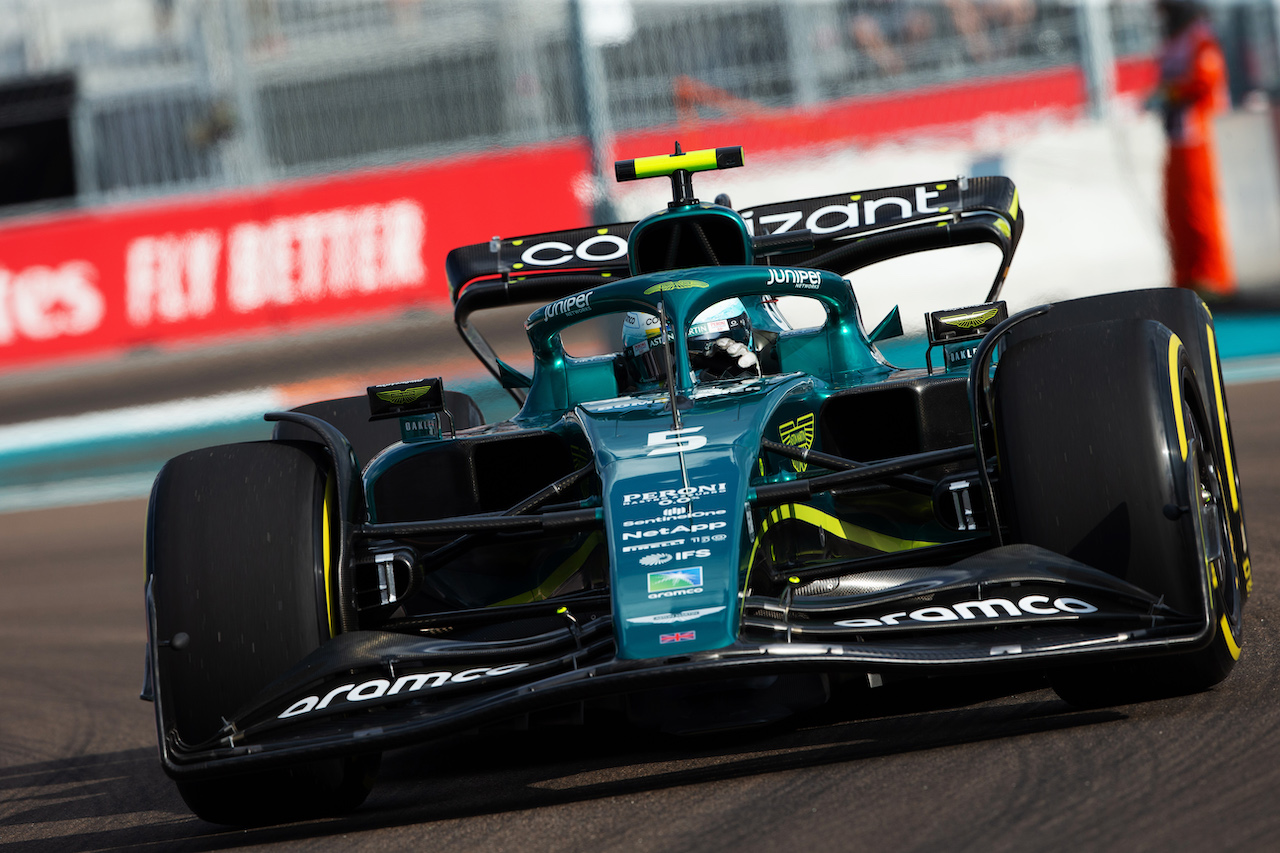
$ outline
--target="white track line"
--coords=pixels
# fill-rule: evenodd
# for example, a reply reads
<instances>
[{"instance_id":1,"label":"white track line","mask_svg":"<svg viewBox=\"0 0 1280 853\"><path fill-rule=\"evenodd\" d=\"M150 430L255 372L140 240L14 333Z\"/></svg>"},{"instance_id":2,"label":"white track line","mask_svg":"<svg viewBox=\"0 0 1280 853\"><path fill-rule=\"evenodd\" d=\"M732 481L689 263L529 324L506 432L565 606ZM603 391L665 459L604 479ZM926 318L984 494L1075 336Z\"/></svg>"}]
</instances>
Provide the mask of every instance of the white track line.
<instances>
[{"instance_id":1,"label":"white track line","mask_svg":"<svg viewBox=\"0 0 1280 853\"><path fill-rule=\"evenodd\" d=\"M246 391L66 416L0 426L0 458L118 439L146 439L208 427L248 421L284 406L284 397L274 387Z\"/></svg>"}]
</instances>

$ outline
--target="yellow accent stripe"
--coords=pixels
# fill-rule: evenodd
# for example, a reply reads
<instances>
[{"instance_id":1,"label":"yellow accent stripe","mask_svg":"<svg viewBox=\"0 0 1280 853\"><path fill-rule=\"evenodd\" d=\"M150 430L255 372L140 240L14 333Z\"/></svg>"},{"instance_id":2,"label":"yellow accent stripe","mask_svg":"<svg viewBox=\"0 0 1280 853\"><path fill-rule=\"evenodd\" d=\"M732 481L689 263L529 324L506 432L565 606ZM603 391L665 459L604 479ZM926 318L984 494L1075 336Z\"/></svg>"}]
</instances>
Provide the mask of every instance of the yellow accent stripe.
<instances>
[{"instance_id":1,"label":"yellow accent stripe","mask_svg":"<svg viewBox=\"0 0 1280 853\"><path fill-rule=\"evenodd\" d=\"M1229 650L1234 660L1238 660L1240 656L1241 650L1232 633L1226 616L1221 616L1220 625Z\"/></svg>"},{"instance_id":2,"label":"yellow accent stripe","mask_svg":"<svg viewBox=\"0 0 1280 853\"><path fill-rule=\"evenodd\" d=\"M635 175L640 178L669 175L679 168L690 172L697 171L712 170L717 168L716 151L715 148L689 152L679 155L659 155L634 159Z\"/></svg>"},{"instance_id":3,"label":"yellow accent stripe","mask_svg":"<svg viewBox=\"0 0 1280 853\"><path fill-rule=\"evenodd\" d=\"M756 554L763 537L764 529L762 528L755 538L753 542L747 565L747 574L743 586L744 589L750 588L750 584L751 570L754 564ZM741 604L745 607L745 595Z\"/></svg>"},{"instance_id":4,"label":"yellow accent stripe","mask_svg":"<svg viewBox=\"0 0 1280 853\"><path fill-rule=\"evenodd\" d=\"M1186 429L1180 384L1180 374L1178 368L1178 351L1181 346L1181 342L1177 335L1173 333L1170 340L1168 355L1171 389L1182 461L1186 461L1188 454L1188 448L1186 436Z\"/></svg>"},{"instance_id":5,"label":"yellow accent stripe","mask_svg":"<svg viewBox=\"0 0 1280 853\"><path fill-rule=\"evenodd\" d=\"M1019 194L1017 188L1015 188L1012 201L1009 210L1010 215L1016 220L1019 204Z\"/></svg>"},{"instance_id":6,"label":"yellow accent stripe","mask_svg":"<svg viewBox=\"0 0 1280 853\"><path fill-rule=\"evenodd\" d=\"M896 552L940 544L935 542L906 540L875 532L850 524L810 506L801 504L787 504L777 508L763 521L751 549L747 564L747 577L743 587L750 587L750 572L760 545L769 527L784 520L794 519L817 526L843 539L865 545L884 552Z\"/></svg>"},{"instance_id":7,"label":"yellow accent stripe","mask_svg":"<svg viewBox=\"0 0 1280 853\"><path fill-rule=\"evenodd\" d=\"M1223 454L1226 466L1226 477L1229 487L1233 511L1239 511L1239 500L1237 492L1227 425L1226 420L1226 412L1221 380L1214 332L1211 326L1206 325L1206 329L1209 346L1209 355L1213 377L1221 439L1223 447Z\"/></svg>"},{"instance_id":8,"label":"yellow accent stripe","mask_svg":"<svg viewBox=\"0 0 1280 853\"><path fill-rule=\"evenodd\" d=\"M328 477L326 484L322 513L322 540L323 580L325 592L326 613L330 638L336 637L333 615L333 608L331 574L331 508L335 485L334 477Z\"/></svg>"},{"instance_id":9,"label":"yellow accent stripe","mask_svg":"<svg viewBox=\"0 0 1280 853\"><path fill-rule=\"evenodd\" d=\"M761 526L761 536L773 525L785 520L794 519L820 528L842 539L869 547L882 552L897 552L940 544L935 542L903 539L884 534L851 524L808 505L800 504L786 504L775 509Z\"/></svg>"},{"instance_id":10,"label":"yellow accent stripe","mask_svg":"<svg viewBox=\"0 0 1280 853\"><path fill-rule=\"evenodd\" d=\"M579 549L573 554L550 576L541 584L534 589L490 606L503 606L544 600L548 598L575 573L579 570L593 549L601 543L602 535L597 532L590 535Z\"/></svg>"}]
</instances>

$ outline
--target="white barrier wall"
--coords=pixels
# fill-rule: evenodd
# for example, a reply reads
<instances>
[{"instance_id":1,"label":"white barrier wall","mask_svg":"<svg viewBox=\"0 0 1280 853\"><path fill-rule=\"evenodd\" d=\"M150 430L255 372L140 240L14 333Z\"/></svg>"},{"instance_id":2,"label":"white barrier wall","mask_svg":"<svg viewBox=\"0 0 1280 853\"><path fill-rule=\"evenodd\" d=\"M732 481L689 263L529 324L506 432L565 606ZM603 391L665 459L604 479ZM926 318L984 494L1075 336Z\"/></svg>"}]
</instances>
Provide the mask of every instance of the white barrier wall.
<instances>
[{"instance_id":1,"label":"white barrier wall","mask_svg":"<svg viewBox=\"0 0 1280 853\"><path fill-rule=\"evenodd\" d=\"M1217 127L1228 222L1238 279L1242 290L1248 292L1280 286L1280 157L1277 153L1275 137L1280 127L1280 110L1260 104L1261 109L1236 112L1220 119Z\"/></svg>"},{"instance_id":2,"label":"white barrier wall","mask_svg":"<svg viewBox=\"0 0 1280 853\"><path fill-rule=\"evenodd\" d=\"M967 175L1003 173L1016 181L1028 222L1002 295L1014 311L1043 302L1112 291L1168 285L1171 275L1163 228L1162 177L1164 142L1157 118L1121 101L1110 120L1072 119L1057 113L996 120L921 140L762 161L747 152L747 166L741 170L695 176L695 190L705 200L727 191L736 209L773 201ZM1229 229L1241 287L1245 292L1280 285L1280 190L1269 113L1241 112L1223 118L1219 138ZM895 304L900 305L907 333L922 333L925 312L982 301L999 257L993 248L983 246L937 252L882 264L852 278L869 329ZM618 206L621 218L638 218L667 202L665 181L629 185Z\"/></svg>"}]
</instances>

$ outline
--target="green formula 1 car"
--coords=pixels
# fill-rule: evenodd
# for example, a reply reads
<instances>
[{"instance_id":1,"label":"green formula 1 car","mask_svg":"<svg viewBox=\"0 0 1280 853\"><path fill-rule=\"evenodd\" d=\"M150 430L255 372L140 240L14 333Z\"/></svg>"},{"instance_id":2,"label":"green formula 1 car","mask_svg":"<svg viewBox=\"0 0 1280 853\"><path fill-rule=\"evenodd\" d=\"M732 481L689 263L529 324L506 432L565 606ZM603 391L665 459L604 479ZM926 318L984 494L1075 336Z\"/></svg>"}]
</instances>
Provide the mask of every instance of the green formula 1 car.
<instances>
[{"instance_id":1,"label":"green formula 1 car","mask_svg":"<svg viewBox=\"0 0 1280 853\"><path fill-rule=\"evenodd\" d=\"M1211 314L1193 293L1169 289L1117 293L1040 306L1011 316L997 298L1024 226L1017 190L1006 177L956 179L767 205L743 212L693 198L692 173L742 165L740 147L681 153L617 163L619 179L671 178L672 202L643 221L497 240L453 250L447 262L459 331L521 409L511 420L486 424L473 401L433 379L370 388L367 397L329 400L266 416L277 423L274 440L207 448L171 459L154 481L146 550L147 672L143 698L154 699L163 766L195 813L211 821L242 825L355 808L368 793L382 751L512 720L580 719L600 706L623 710L634 725L688 733L768 723L828 701L835 683L975 671L1044 671L1065 701L1090 706L1205 689L1225 678L1241 652L1241 610L1251 582L1241 497ZM846 275L900 255L980 242L996 246L1002 259L985 303L930 313L927 367L901 370L886 362L876 343L902 333L896 310L868 332ZM532 354L531 376L500 358L471 321L478 310L536 304L525 325Z\"/></svg>"}]
</instances>

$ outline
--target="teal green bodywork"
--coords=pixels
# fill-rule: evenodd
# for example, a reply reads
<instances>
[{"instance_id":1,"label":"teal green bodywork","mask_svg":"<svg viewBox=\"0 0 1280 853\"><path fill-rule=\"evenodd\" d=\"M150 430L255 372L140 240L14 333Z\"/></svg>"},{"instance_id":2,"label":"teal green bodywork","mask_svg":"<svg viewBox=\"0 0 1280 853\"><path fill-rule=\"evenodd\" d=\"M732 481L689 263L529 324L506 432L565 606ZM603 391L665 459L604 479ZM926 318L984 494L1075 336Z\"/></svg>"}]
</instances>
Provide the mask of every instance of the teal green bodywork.
<instances>
[{"instance_id":1,"label":"teal green bodywork","mask_svg":"<svg viewBox=\"0 0 1280 853\"><path fill-rule=\"evenodd\" d=\"M896 307L867 335L852 288L840 274L915 252L983 243L1000 247L1002 261L987 300L996 299L1021 233L1022 219L1016 188L1005 178L988 178L909 185L755 208L748 220L727 206L697 202L684 163L721 164L721 149L687 155L677 147L670 160L654 158L628 177L671 176L673 201L664 209L631 225L618 223L461 247L451 252L446 265L464 339L522 408L510 421L478 428L470 436L546 431L564 438L575 460L593 459L602 491L581 506L601 509L614 631L619 658L643 659L725 648L736 643L745 588L778 590L795 566L812 567L969 537L945 524L925 481L872 484L839 494L824 491L801 503L753 506L760 486L823 474L825 470L778 447L762 451L762 440L822 453L823 428L870 436L867 453L893 445L896 422L880 425L853 420L876 417L875 397L841 393L919 377L888 365L875 344L903 335L901 317ZM625 371L621 352L584 358L566 354L561 334L575 323L633 311L664 317L674 343L665 387L620 387L651 371ZM766 375L711 382L691 367L687 336L693 319L716 303L742 298ZM481 308L517 303L520 292L539 299L572 285L584 288L535 309L525 323L535 366L528 377L503 362L470 324L470 315ZM371 518L377 521L376 487L379 477L406 459L448 448L452 439L390 447L364 471ZM772 297L801 296L820 302L826 319L817 327L785 331L772 324ZM626 268L612 248L606 255L585 251L599 239L615 247L626 234ZM949 381L958 381L966 352L948 352ZM824 403L837 394L846 399L826 409L837 422L823 427ZM754 237L758 223L785 221L787 225ZM796 268L764 262L796 252ZM534 239L556 255L531 260ZM901 214L877 223L875 212L882 205ZM827 439L838 457L845 438L835 431ZM741 165L741 153L726 150L725 165ZM757 587L748 576L753 570L768 574ZM665 359L661 338L647 339ZM469 301L462 287L477 287Z\"/></svg>"},{"instance_id":2,"label":"teal green bodywork","mask_svg":"<svg viewBox=\"0 0 1280 853\"><path fill-rule=\"evenodd\" d=\"M730 208L715 204L700 202L670 206L664 210L658 211L638 221L628 237L628 265L631 277L639 275L643 272L638 268L639 254L634 248L646 237L649 229L655 227L679 226L680 222L713 225L717 223L727 226L727 232L735 234L737 246L731 247L720 245L718 249L736 254L740 251L741 258L750 260L753 256L753 246L750 234L740 214Z\"/></svg>"},{"instance_id":3,"label":"teal green bodywork","mask_svg":"<svg viewBox=\"0 0 1280 853\"><path fill-rule=\"evenodd\" d=\"M510 423L489 429L551 430L575 443L589 443L601 483L617 656L641 660L728 647L737 640L744 589L762 524L807 512L830 528L843 523L829 495L807 505L752 512L748 497L754 486L804 476L804 465L761 459L761 437L784 441L794 435L806 447L821 448L814 421L824 399L841 389L883 382L894 374L863 329L853 291L842 277L829 271L778 266L708 266L636 275L632 250L632 276L556 300L533 311L525 325L534 357L533 377L527 379L508 368L503 384L529 384L524 405ZM691 365L684 334L699 313L724 299L797 296L818 300L827 317L819 327L780 333L773 345L780 371L762 377L700 383ZM673 377L668 386L621 394L615 369L618 354L579 358L566 354L560 333L583 320L631 311L665 316L675 339ZM741 234L743 256L751 260L751 238L740 217L728 208L701 204L672 208L638 223L630 238L631 249L649 226L679 218L719 217L732 219ZM432 452L448 441L392 447L365 471L367 495L379 476L407 455ZM919 538L942 530L923 509L896 529L902 548L930 543ZM902 334L896 309L872 333L875 341ZM672 417L672 392L680 417Z\"/></svg>"},{"instance_id":4,"label":"teal green bodywork","mask_svg":"<svg viewBox=\"0 0 1280 853\"><path fill-rule=\"evenodd\" d=\"M526 324L536 366L525 405L515 419L517 423L541 423L583 401L617 397L619 392L613 370L614 356L575 359L565 353L558 333L588 317L636 310L658 315L661 300L671 328L686 330L698 313L728 298L751 296L799 296L819 300L827 311L827 322L820 327L781 334L776 344L782 373L805 373L835 386L861 383L869 372L882 376L889 371L861 328L856 301L848 284L839 275L826 271L760 266L725 267L719 266L647 274L608 284L552 303L534 312ZM695 384L686 346L675 347L675 381L677 394L689 394ZM779 277L796 281L775 281Z\"/></svg>"},{"instance_id":5,"label":"teal green bodywork","mask_svg":"<svg viewBox=\"0 0 1280 853\"><path fill-rule=\"evenodd\" d=\"M536 363L529 395L515 423L548 428L571 410L589 438L602 484L618 657L643 658L720 648L732 644L737 636L741 594L755 531L747 529L747 493L759 455L759 439L785 402L808 399L816 412L822 390L880 380L891 370L874 350L860 324L856 302L847 282L832 272L756 266L720 266L640 275L554 302L532 313L526 326ZM576 359L566 354L559 333L587 317L630 311L665 312L672 329L686 330L700 312L727 298L754 296L806 296L822 302L828 320L818 328L781 334L776 344L783 374L755 379L697 385L682 334L675 335L675 394L685 399L677 431L665 392L619 397L613 356Z\"/></svg>"},{"instance_id":6,"label":"teal green bodywork","mask_svg":"<svg viewBox=\"0 0 1280 853\"><path fill-rule=\"evenodd\" d=\"M748 489L765 480L759 453L761 435L778 435L778 422L817 413L822 400L838 388L882 381L893 371L873 348L861 326L853 293L842 277L825 271L756 266L698 268L636 276L555 301L533 312L526 325L535 363L528 399L510 426L587 437L601 483L618 656L636 659L721 648L733 644L738 633L742 592L756 535L748 503ZM776 343L782 374L699 384L691 367L683 335L676 335L674 385L680 408L680 428L676 427L665 387L620 396L614 369L615 355L575 358L565 352L559 333L584 319L634 310L666 315L672 328L685 330L701 311L722 300L753 295L810 297L823 303L828 320L818 328L782 333ZM376 478L406 455L433 451L433 443L391 449L366 470L366 493L373 495ZM769 481L795 478L794 471L772 472Z\"/></svg>"},{"instance_id":7,"label":"teal green bodywork","mask_svg":"<svg viewBox=\"0 0 1280 853\"><path fill-rule=\"evenodd\" d=\"M759 452L759 441L774 413L786 400L807 398L815 391L812 378L794 375L702 387L692 392L691 406L682 413L680 430L673 429L669 408L658 400L624 407L613 402L582 403L576 413L594 447L606 513L606 532L611 562L611 591L619 658L640 658L725 647L737 638L741 592L754 531L747 529L747 493Z\"/></svg>"}]
</instances>

